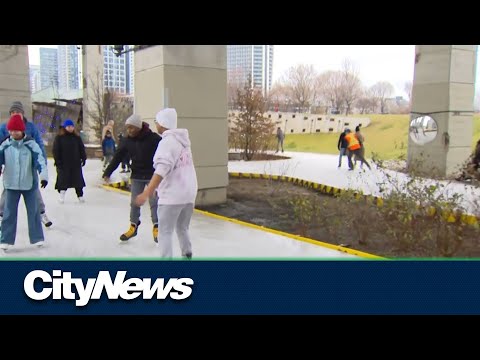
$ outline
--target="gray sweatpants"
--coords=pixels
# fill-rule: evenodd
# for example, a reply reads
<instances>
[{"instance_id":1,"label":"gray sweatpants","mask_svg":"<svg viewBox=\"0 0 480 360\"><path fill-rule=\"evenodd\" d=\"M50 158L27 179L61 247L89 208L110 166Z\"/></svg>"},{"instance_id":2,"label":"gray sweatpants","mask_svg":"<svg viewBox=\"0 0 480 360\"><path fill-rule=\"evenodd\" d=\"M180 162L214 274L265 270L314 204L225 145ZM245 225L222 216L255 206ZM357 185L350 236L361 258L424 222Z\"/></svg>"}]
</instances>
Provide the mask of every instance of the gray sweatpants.
<instances>
[{"instance_id":1,"label":"gray sweatpants","mask_svg":"<svg viewBox=\"0 0 480 360\"><path fill-rule=\"evenodd\" d=\"M37 188L36 194L36 198L38 202L40 210L40 214L43 214L45 211L45 206L40 190L40 188ZM5 189L4 189L1 195L0 200L0 216L2 216L2 218L4 213L5 197Z\"/></svg>"},{"instance_id":2,"label":"gray sweatpants","mask_svg":"<svg viewBox=\"0 0 480 360\"><path fill-rule=\"evenodd\" d=\"M159 222L158 245L160 252L160 256L164 258L172 258L172 250L173 232L176 231L180 246L182 256L193 253L189 233L189 227L194 208L194 204L190 203L189 204L171 205L158 205L158 209L157 209Z\"/></svg>"},{"instance_id":3,"label":"gray sweatpants","mask_svg":"<svg viewBox=\"0 0 480 360\"><path fill-rule=\"evenodd\" d=\"M135 204L136 197L142 193L147 185L149 184L150 180L131 179L131 193L130 216L130 222L137 225L140 218L140 207ZM156 191L154 195L149 198L149 202L151 213L152 223L157 224L158 222L157 211L157 207L158 199Z\"/></svg>"}]
</instances>

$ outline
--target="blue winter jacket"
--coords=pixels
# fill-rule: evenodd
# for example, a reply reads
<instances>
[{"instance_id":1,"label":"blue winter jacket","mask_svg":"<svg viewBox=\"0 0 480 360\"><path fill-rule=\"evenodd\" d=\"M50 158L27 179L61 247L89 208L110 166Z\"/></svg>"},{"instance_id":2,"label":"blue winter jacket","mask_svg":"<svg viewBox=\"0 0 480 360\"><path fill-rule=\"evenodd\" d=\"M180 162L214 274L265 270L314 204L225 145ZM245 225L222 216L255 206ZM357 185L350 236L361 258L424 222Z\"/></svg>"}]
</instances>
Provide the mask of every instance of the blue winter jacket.
<instances>
[{"instance_id":1,"label":"blue winter jacket","mask_svg":"<svg viewBox=\"0 0 480 360\"><path fill-rule=\"evenodd\" d=\"M26 129L25 130L25 134L30 137L33 138L40 148L44 157L47 161L47 157L45 147L39 131L36 125L25 118L24 119ZM6 138L10 136L8 131L7 128L7 124L5 123L0 125L0 139L2 139Z\"/></svg>"},{"instance_id":2,"label":"blue winter jacket","mask_svg":"<svg viewBox=\"0 0 480 360\"><path fill-rule=\"evenodd\" d=\"M37 171L40 173L40 179L48 181L48 173L46 161L40 148L33 138L26 136L20 140L15 140L10 137L3 140L0 145L0 166L4 165L3 178L4 188L11 190L31 190L38 187L39 181Z\"/></svg>"}]
</instances>

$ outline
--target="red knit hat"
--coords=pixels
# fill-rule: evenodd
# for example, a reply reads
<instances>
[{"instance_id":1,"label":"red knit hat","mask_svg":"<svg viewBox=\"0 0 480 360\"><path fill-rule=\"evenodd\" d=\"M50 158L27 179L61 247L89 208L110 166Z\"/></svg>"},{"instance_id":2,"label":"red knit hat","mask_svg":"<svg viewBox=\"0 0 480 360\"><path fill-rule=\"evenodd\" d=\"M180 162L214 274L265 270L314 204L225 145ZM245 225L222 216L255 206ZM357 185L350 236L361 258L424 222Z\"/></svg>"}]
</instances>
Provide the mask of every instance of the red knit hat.
<instances>
[{"instance_id":1,"label":"red knit hat","mask_svg":"<svg viewBox=\"0 0 480 360\"><path fill-rule=\"evenodd\" d=\"M24 132L25 130L25 124L23 120L21 115L17 114L15 114L11 116L10 119L7 124L7 130L12 131L20 131Z\"/></svg>"}]
</instances>

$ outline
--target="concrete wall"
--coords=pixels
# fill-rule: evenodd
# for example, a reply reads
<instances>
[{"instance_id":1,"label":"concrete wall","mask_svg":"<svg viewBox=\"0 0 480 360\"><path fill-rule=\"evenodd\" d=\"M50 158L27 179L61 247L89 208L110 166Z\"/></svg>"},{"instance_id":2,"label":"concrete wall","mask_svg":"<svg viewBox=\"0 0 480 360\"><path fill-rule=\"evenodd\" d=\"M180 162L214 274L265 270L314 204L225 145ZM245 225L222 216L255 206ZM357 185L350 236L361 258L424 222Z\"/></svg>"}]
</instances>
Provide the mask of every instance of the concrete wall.
<instances>
[{"instance_id":1,"label":"concrete wall","mask_svg":"<svg viewBox=\"0 0 480 360\"><path fill-rule=\"evenodd\" d=\"M198 178L199 189L197 204L202 205L226 202L226 187L228 183L228 135L226 83L227 79L226 62L226 46L194 45L159 45L138 51L135 55L135 106L134 111L138 114L155 129L154 122L155 114L164 107L176 108L178 115L178 127L189 129L192 145L192 150Z\"/></svg>"},{"instance_id":2,"label":"concrete wall","mask_svg":"<svg viewBox=\"0 0 480 360\"><path fill-rule=\"evenodd\" d=\"M476 69L477 45L416 45L416 59L412 97L412 119L422 114L428 114L436 120L438 129L437 137L430 143L423 145L417 145L409 136L408 157L409 168L415 167L420 173L427 174L435 173L441 176L450 175L459 169L472 152L471 147L475 73Z\"/></svg>"},{"instance_id":3,"label":"concrete wall","mask_svg":"<svg viewBox=\"0 0 480 360\"><path fill-rule=\"evenodd\" d=\"M275 123L274 134L278 126L284 131L286 135L290 134L327 133L331 132L340 133L347 127L354 131L355 127L361 124L365 128L370 124L371 120L367 118L344 117L336 115L314 114L308 114L288 112L276 112L270 111L264 114L265 116L272 119ZM234 119L239 115L239 111L228 111L228 120L229 126L234 126Z\"/></svg>"},{"instance_id":4,"label":"concrete wall","mask_svg":"<svg viewBox=\"0 0 480 360\"><path fill-rule=\"evenodd\" d=\"M14 101L22 101L25 110L25 114L28 119L32 119L31 98L29 76L29 70L28 45L0 45L0 122L6 122L9 118L9 112L10 104Z\"/></svg>"},{"instance_id":5,"label":"concrete wall","mask_svg":"<svg viewBox=\"0 0 480 360\"><path fill-rule=\"evenodd\" d=\"M98 89L100 85L103 89L103 70L104 66L103 51L102 45L82 45L82 50L83 70L82 74L83 88L83 120L84 124L83 127L87 137L92 141L96 140L95 131L91 129L92 120L91 113L95 111L95 106L93 100L95 98L94 89ZM101 142L98 138L96 142Z\"/></svg>"}]
</instances>

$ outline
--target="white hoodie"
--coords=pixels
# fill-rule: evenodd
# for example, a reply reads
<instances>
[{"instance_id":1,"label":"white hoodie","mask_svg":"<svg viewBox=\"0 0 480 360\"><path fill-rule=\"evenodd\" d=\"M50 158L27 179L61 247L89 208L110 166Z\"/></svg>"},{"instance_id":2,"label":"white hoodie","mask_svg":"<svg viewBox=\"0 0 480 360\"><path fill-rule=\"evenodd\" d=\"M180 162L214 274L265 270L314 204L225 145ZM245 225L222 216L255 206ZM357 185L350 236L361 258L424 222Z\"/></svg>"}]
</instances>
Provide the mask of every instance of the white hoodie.
<instances>
[{"instance_id":1,"label":"white hoodie","mask_svg":"<svg viewBox=\"0 0 480 360\"><path fill-rule=\"evenodd\" d=\"M188 130L186 129L174 129L167 130L161 135L162 139L159 143L153 159L153 166L156 174L160 175L163 179L157 189L158 199L158 205L171 205L195 203L198 187L197 178L192 156Z\"/></svg>"}]
</instances>

